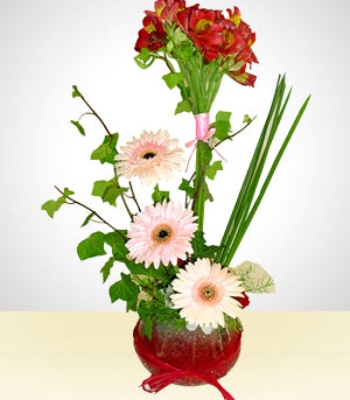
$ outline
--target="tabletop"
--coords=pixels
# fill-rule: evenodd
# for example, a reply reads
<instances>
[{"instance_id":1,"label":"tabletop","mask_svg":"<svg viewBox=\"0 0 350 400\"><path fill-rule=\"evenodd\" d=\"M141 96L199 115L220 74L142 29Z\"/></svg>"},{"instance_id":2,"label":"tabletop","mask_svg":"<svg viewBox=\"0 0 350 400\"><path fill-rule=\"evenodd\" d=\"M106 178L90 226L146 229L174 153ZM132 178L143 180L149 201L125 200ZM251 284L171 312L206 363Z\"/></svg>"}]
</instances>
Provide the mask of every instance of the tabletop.
<instances>
[{"instance_id":1,"label":"tabletop","mask_svg":"<svg viewBox=\"0 0 350 400\"><path fill-rule=\"evenodd\" d=\"M132 330L137 321L137 314L120 312L5 312L0 312L0 399L9 400L124 400L174 400L184 399L221 400L222 396L214 387L206 385L193 387L171 385L155 395L143 391L139 386L149 375L148 371L143 367L133 349ZM246 311L241 316L244 328L241 354L236 366L219 382L238 400L350 400L350 312L258 312Z\"/></svg>"}]
</instances>

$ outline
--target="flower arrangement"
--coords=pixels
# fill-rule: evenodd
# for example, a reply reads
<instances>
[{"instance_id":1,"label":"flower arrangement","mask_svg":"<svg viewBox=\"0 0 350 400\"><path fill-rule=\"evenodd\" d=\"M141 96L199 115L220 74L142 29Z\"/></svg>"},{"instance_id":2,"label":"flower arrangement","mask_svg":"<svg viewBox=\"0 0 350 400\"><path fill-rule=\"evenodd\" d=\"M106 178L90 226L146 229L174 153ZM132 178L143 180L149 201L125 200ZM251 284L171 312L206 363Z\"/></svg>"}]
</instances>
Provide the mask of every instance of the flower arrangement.
<instances>
[{"instance_id":1,"label":"flower arrangement","mask_svg":"<svg viewBox=\"0 0 350 400\"><path fill-rule=\"evenodd\" d=\"M246 71L259 61L252 50L256 37L248 24L244 22L237 7L225 11L200 8L199 4L187 6L185 0L156 0L152 11L146 11L135 45L136 54L135 61L143 69L148 69L155 62L163 62L168 72L162 78L170 89L178 89L181 97L174 113L188 112L194 116L195 134L187 143L188 153L179 146L179 142L166 131L144 132L122 146L118 146L119 134L111 132L77 87L73 86L72 96L83 101L91 114L100 121L106 132L102 144L92 152L91 159L111 166L114 176L109 180L100 180L93 184L92 194L113 206L121 202L131 221L128 227L116 227L91 208L76 199L72 190L56 188L61 195L56 199L47 201L42 207L51 218L63 205L75 204L84 208L89 212L82 226L101 221L108 230L95 232L78 244L77 253L81 260L102 256L108 256L101 270L104 282L109 278L111 269L121 262L128 272L120 272L120 278L110 286L111 301L125 300L127 310L136 311L142 324L141 334L151 342L156 324L170 324L175 331L199 332L207 336L230 329L239 334L242 330L238 313L250 303L247 293L271 293L274 289L273 279L260 265L247 261L236 267L230 266L235 254L263 198L268 186L290 140L308 104L309 97L304 102L264 178L266 159L290 98L291 90L287 91L285 75L278 77L270 108L237 198L233 205L225 230L215 244L207 244L205 237L205 205L214 199L210 191L210 183L223 168L223 157L217 149L223 144L231 142L235 135L247 128L255 119L245 115L241 131L232 133L230 112L218 112L214 120L210 121L210 110L225 76L245 86L253 86L257 77ZM183 177L178 193L183 193L183 202L175 201L172 193L161 189L162 182L173 179L180 173ZM153 187L149 204L140 204L134 186L136 182ZM144 390L157 391L180 377L169 378L169 371L166 379L150 380L143 384ZM218 387L227 399L232 398L208 372L201 372L199 379ZM85 132L80 119L72 122L83 136ZM187 159L187 168L182 167Z\"/></svg>"}]
</instances>

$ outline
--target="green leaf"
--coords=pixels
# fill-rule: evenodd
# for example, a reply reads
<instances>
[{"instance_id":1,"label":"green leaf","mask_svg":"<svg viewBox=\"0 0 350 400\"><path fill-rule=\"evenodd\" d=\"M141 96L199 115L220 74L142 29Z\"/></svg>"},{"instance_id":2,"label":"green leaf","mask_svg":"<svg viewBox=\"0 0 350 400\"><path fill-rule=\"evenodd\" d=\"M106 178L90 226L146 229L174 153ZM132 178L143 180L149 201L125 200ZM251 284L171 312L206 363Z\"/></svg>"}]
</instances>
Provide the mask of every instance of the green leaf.
<instances>
[{"instance_id":1,"label":"green leaf","mask_svg":"<svg viewBox=\"0 0 350 400\"><path fill-rule=\"evenodd\" d=\"M90 213L86 218L81 226L82 227L86 226L86 224L87 226L93 216L95 215L94 213Z\"/></svg>"},{"instance_id":2,"label":"green leaf","mask_svg":"<svg viewBox=\"0 0 350 400\"><path fill-rule=\"evenodd\" d=\"M187 99L185 99L178 103L175 112L175 114L178 114L184 112L192 112L192 108L189 100Z\"/></svg>"},{"instance_id":3,"label":"green leaf","mask_svg":"<svg viewBox=\"0 0 350 400\"><path fill-rule=\"evenodd\" d=\"M96 232L92 234L86 239L85 239L78 244L77 251L78 255L81 260L84 260L98 256L104 255L107 253L104 249L104 242L105 234L101 232Z\"/></svg>"},{"instance_id":4,"label":"green leaf","mask_svg":"<svg viewBox=\"0 0 350 400\"><path fill-rule=\"evenodd\" d=\"M116 282L111 286L109 292L112 303L120 299L121 300L126 301L127 305L127 311L131 310L136 311L137 302L139 293L139 287L132 281L131 276L121 273L121 280Z\"/></svg>"},{"instance_id":5,"label":"green leaf","mask_svg":"<svg viewBox=\"0 0 350 400\"><path fill-rule=\"evenodd\" d=\"M67 188L64 188L63 192L64 192L63 196L61 196L56 200L50 200L44 203L41 207L42 210L46 211L51 218L53 218L55 213L56 212L60 209L63 204L67 203L67 197L74 194L75 193Z\"/></svg>"},{"instance_id":6,"label":"green leaf","mask_svg":"<svg viewBox=\"0 0 350 400\"><path fill-rule=\"evenodd\" d=\"M70 123L74 125L78 130L81 135L85 136L85 131L83 127L80 123L81 122L77 121L71 120Z\"/></svg>"},{"instance_id":7,"label":"green leaf","mask_svg":"<svg viewBox=\"0 0 350 400\"><path fill-rule=\"evenodd\" d=\"M91 156L91 160L98 160L103 164L106 162L112 164L116 164L115 157L117 155L117 151L116 148L119 137L119 133L115 133L112 135L112 139L109 135L106 135L102 144L92 152Z\"/></svg>"},{"instance_id":8,"label":"green leaf","mask_svg":"<svg viewBox=\"0 0 350 400\"><path fill-rule=\"evenodd\" d=\"M63 192L64 194L63 196L65 199L70 196L75 194L73 190L72 192L69 188L64 188Z\"/></svg>"},{"instance_id":9,"label":"green leaf","mask_svg":"<svg viewBox=\"0 0 350 400\"><path fill-rule=\"evenodd\" d=\"M161 78L164 80L167 85L169 89L172 89L179 85L179 84L183 82L183 77L182 73L170 73L165 75Z\"/></svg>"},{"instance_id":10,"label":"green leaf","mask_svg":"<svg viewBox=\"0 0 350 400\"><path fill-rule=\"evenodd\" d=\"M119 233L117 232L113 232L107 233L104 237L104 239L105 243L111 247L113 256L116 260L121 262L125 262L127 261L127 257L126 256L129 252L125 245L125 241L123 237L120 235L126 235L126 231L119 231Z\"/></svg>"},{"instance_id":11,"label":"green leaf","mask_svg":"<svg viewBox=\"0 0 350 400\"><path fill-rule=\"evenodd\" d=\"M72 88L73 89L72 93L72 97L74 98L78 97L82 97L82 96L78 89L76 85L73 85Z\"/></svg>"},{"instance_id":12,"label":"green leaf","mask_svg":"<svg viewBox=\"0 0 350 400\"><path fill-rule=\"evenodd\" d=\"M108 181L103 180L94 182L93 190L92 191L92 195L96 196L101 197L101 198L103 202L107 202L112 205L116 207L116 199L124 192L128 191L128 189L126 188L119 188L116 183L115 179L113 178L112 180Z\"/></svg>"},{"instance_id":13,"label":"green leaf","mask_svg":"<svg viewBox=\"0 0 350 400\"><path fill-rule=\"evenodd\" d=\"M190 182L187 180L183 178L182 181L182 182L179 187L179 190L181 190L185 191L190 199L193 199L195 194L195 190L193 186L191 186Z\"/></svg>"},{"instance_id":14,"label":"green leaf","mask_svg":"<svg viewBox=\"0 0 350 400\"><path fill-rule=\"evenodd\" d=\"M146 69L150 67L153 63L155 59L147 48L142 48L140 52L134 59L137 65L142 69Z\"/></svg>"},{"instance_id":15,"label":"green leaf","mask_svg":"<svg viewBox=\"0 0 350 400\"><path fill-rule=\"evenodd\" d=\"M214 136L220 140L220 141L225 139L229 137L229 134L231 130L231 124L230 122L231 114L232 113L228 112L219 111L216 116L215 126L216 130Z\"/></svg>"},{"instance_id":16,"label":"green leaf","mask_svg":"<svg viewBox=\"0 0 350 400\"><path fill-rule=\"evenodd\" d=\"M169 203L170 199L169 191L162 191L159 189L159 185L158 184L154 187L154 191L152 195L152 199L154 203L154 204L159 203L163 203L164 199L165 200Z\"/></svg>"},{"instance_id":17,"label":"green leaf","mask_svg":"<svg viewBox=\"0 0 350 400\"><path fill-rule=\"evenodd\" d=\"M152 319L150 316L146 318L141 322L143 322L142 333L144 335L150 340L152 339L153 330L153 326L154 324Z\"/></svg>"},{"instance_id":18,"label":"green leaf","mask_svg":"<svg viewBox=\"0 0 350 400\"><path fill-rule=\"evenodd\" d=\"M205 169L207 169L211 161L212 157L212 149L208 143L203 141L198 141L197 146L198 147L200 151L201 165L203 165Z\"/></svg>"},{"instance_id":19,"label":"green leaf","mask_svg":"<svg viewBox=\"0 0 350 400\"><path fill-rule=\"evenodd\" d=\"M239 277L242 282L246 292L257 293L275 293L275 286L274 281L270 275L259 264L248 261L246 261L236 267L231 269L232 272L239 276Z\"/></svg>"},{"instance_id":20,"label":"green leaf","mask_svg":"<svg viewBox=\"0 0 350 400\"><path fill-rule=\"evenodd\" d=\"M251 117L247 114L245 114L243 119L243 123L246 124L248 124L252 122L252 118L249 118Z\"/></svg>"},{"instance_id":21,"label":"green leaf","mask_svg":"<svg viewBox=\"0 0 350 400\"><path fill-rule=\"evenodd\" d=\"M114 265L115 260L112 256L105 264L100 271L102 273L103 279L103 283L105 283L108 278L110 274L110 271Z\"/></svg>"},{"instance_id":22,"label":"green leaf","mask_svg":"<svg viewBox=\"0 0 350 400\"><path fill-rule=\"evenodd\" d=\"M215 161L212 165L208 166L205 171L205 174L209 179L214 180L216 176L216 174L219 170L223 170L222 162L220 159L219 161Z\"/></svg>"},{"instance_id":23,"label":"green leaf","mask_svg":"<svg viewBox=\"0 0 350 400\"><path fill-rule=\"evenodd\" d=\"M215 258L216 255L219 248L218 246L210 245L212 246L207 246L204 238L204 234L203 231L196 231L192 240L192 244L194 252L194 258Z\"/></svg>"},{"instance_id":24,"label":"green leaf","mask_svg":"<svg viewBox=\"0 0 350 400\"><path fill-rule=\"evenodd\" d=\"M55 200L49 200L42 205L41 209L47 212L47 213L52 219L54 216L55 212L57 212L64 203L65 202L59 202Z\"/></svg>"}]
</instances>

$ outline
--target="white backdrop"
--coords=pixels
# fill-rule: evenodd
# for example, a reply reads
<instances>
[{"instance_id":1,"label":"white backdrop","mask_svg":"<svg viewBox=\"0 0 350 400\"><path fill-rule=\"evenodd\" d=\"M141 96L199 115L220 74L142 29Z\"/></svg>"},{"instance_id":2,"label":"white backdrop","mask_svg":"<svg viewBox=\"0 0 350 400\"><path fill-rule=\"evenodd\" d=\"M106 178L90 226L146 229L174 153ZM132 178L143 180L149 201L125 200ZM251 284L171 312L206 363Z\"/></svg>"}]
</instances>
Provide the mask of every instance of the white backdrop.
<instances>
[{"instance_id":1,"label":"white backdrop","mask_svg":"<svg viewBox=\"0 0 350 400\"><path fill-rule=\"evenodd\" d=\"M166 71L161 63L146 71L140 70L133 61L135 54L133 48L145 9L153 8L153 1L79 0L13 0L1 3L0 17L1 65L1 136L1 235L0 310L102 310L123 309L123 304L110 304L108 288L114 277L103 286L99 272L104 261L98 258L81 263L76 254L76 245L97 227L79 228L86 215L81 209L66 206L52 221L40 208L42 203L57 196L53 186L67 186L76 192L76 196L114 221L123 222L118 212L90 196L93 181L112 177L109 168L89 160L90 153L100 142L104 133L98 123L88 116L84 122L88 137L83 138L69 122L86 110L81 102L71 98L71 85L76 84L110 127L121 134L121 143L145 130L165 129L185 142L193 135L193 122L189 115L173 116L178 93L169 91L160 79ZM349 284L350 274L349 250L350 196L348 151L350 118L349 105L349 5L341 0L333 0L331 7L316 0L297 0L286 2L275 0L256 1L236 0L244 18L258 34L254 49L261 63L252 69L258 76L255 88L244 88L226 79L213 109L213 114L220 109L233 112L233 126L238 128L245 113L259 117L252 127L223 150L229 161L213 186L216 202L208 207L207 238L213 241L218 240L236 194L237 188L262 126L278 74L286 72L288 83L293 85L293 94L287 119L289 124L307 94L312 93L312 100L261 206L235 258L235 265L247 259L263 265L276 279L277 291L276 295L252 296L251 310L350 310ZM206 8L227 8L234 4L227 0L207 0L200 3Z\"/></svg>"}]
</instances>

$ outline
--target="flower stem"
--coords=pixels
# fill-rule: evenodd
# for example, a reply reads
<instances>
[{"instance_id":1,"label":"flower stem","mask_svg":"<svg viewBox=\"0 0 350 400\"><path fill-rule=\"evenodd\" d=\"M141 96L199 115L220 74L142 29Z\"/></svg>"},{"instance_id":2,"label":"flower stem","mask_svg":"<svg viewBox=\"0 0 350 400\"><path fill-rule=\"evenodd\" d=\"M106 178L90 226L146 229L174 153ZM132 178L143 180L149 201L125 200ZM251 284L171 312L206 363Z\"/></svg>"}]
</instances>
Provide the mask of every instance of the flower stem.
<instances>
[{"instance_id":1,"label":"flower stem","mask_svg":"<svg viewBox=\"0 0 350 400\"><path fill-rule=\"evenodd\" d=\"M125 240L125 236L121 231L117 229L108 222L103 218L94 210L84 204L79 201L76 200L70 196L68 196L65 198L72 202L69 204L74 204L78 205L83 208L89 211L96 217L104 224L108 226L117 233ZM55 189L61 194L64 195L64 192L56 186L55 185Z\"/></svg>"}]
</instances>

